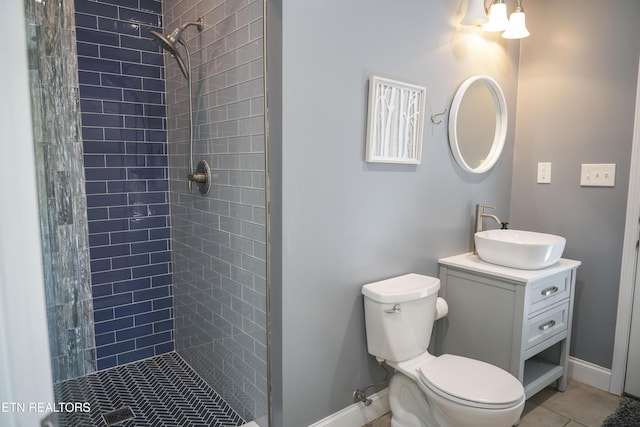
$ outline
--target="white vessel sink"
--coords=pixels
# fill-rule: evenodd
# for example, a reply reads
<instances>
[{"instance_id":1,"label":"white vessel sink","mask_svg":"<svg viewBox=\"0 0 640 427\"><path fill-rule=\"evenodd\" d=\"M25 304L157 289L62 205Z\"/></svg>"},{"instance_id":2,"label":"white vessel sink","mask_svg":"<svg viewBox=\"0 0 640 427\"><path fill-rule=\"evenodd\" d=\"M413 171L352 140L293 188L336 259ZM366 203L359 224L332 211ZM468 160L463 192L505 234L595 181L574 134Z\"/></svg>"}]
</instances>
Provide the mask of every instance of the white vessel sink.
<instances>
[{"instance_id":1,"label":"white vessel sink","mask_svg":"<svg viewBox=\"0 0 640 427\"><path fill-rule=\"evenodd\" d=\"M517 230L488 230L475 233L474 238L477 252L480 258L487 262L508 267L528 270L539 269L552 265L559 260L565 247L566 239L556 235Z\"/></svg>"}]
</instances>

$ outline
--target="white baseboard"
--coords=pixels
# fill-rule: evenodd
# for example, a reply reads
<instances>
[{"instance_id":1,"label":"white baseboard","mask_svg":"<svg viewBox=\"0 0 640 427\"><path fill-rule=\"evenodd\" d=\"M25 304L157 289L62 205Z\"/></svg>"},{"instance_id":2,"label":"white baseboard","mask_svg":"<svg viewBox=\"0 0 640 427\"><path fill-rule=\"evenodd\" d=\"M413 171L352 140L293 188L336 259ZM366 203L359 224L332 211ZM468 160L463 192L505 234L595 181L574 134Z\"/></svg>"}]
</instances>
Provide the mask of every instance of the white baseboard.
<instances>
[{"instance_id":1,"label":"white baseboard","mask_svg":"<svg viewBox=\"0 0 640 427\"><path fill-rule=\"evenodd\" d=\"M568 374L571 379L604 391L609 392L609 390L611 379L611 370L599 366L573 357L569 357L568 368Z\"/></svg>"},{"instance_id":2,"label":"white baseboard","mask_svg":"<svg viewBox=\"0 0 640 427\"><path fill-rule=\"evenodd\" d=\"M371 405L365 407L364 403L355 403L309 426L310 427L360 427L372 421L389 412L388 387L374 394L369 397L372 401Z\"/></svg>"}]
</instances>

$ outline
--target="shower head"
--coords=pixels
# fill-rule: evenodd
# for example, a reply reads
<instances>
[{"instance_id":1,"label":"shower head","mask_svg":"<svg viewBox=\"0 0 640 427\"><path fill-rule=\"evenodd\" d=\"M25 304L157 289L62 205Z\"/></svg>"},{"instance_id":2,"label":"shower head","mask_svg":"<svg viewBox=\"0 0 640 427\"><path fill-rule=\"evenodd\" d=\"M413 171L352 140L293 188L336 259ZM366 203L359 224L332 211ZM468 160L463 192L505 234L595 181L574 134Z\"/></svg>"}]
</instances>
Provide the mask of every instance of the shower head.
<instances>
[{"instance_id":1,"label":"shower head","mask_svg":"<svg viewBox=\"0 0 640 427\"><path fill-rule=\"evenodd\" d=\"M177 28L170 34L163 34L151 29L149 33L156 42L164 49L169 52L171 56L175 58L182 73L186 79L190 78L189 72L177 48L177 43L184 44L184 43L181 39L182 34L185 29L190 26L196 26L200 32L203 25L201 17L198 21L186 23Z\"/></svg>"}]
</instances>

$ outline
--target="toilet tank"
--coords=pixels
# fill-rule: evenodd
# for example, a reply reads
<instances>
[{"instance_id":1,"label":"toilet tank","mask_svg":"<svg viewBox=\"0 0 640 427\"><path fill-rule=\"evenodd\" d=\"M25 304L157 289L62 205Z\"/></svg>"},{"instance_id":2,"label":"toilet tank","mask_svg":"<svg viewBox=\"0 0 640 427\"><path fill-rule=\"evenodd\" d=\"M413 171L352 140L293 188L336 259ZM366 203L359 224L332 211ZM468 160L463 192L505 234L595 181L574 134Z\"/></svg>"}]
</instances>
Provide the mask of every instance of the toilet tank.
<instances>
[{"instance_id":1,"label":"toilet tank","mask_svg":"<svg viewBox=\"0 0 640 427\"><path fill-rule=\"evenodd\" d=\"M408 360L426 351L430 340L436 309L437 293L440 287L440 279L418 274L409 274L365 285L361 288L364 299L365 322L368 352L372 355L393 362L399 362Z\"/></svg>"}]
</instances>

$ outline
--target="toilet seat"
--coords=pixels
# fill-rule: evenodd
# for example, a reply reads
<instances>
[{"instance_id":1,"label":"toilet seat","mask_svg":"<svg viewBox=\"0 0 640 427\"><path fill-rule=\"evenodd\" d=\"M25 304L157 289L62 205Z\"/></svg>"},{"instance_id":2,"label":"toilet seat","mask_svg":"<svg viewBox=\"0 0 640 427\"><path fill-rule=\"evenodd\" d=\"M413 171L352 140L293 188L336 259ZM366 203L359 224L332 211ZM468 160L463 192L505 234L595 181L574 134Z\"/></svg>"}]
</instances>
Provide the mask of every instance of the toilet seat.
<instances>
[{"instance_id":1,"label":"toilet seat","mask_svg":"<svg viewBox=\"0 0 640 427\"><path fill-rule=\"evenodd\" d=\"M495 366L481 361L459 356L447 354L433 358L419 366L417 370L421 382L432 391L444 398L466 406L488 409L503 409L515 406L524 401L524 389L521 383L509 373Z\"/></svg>"}]
</instances>

